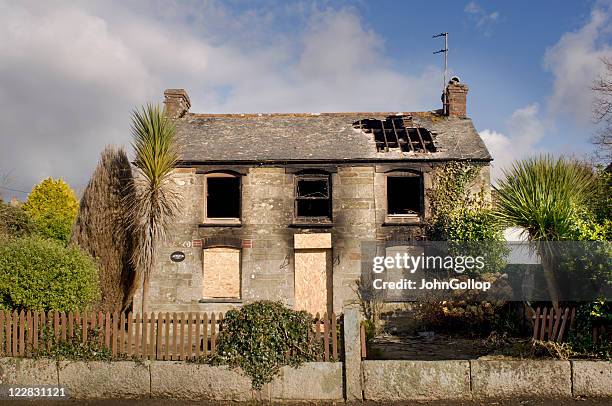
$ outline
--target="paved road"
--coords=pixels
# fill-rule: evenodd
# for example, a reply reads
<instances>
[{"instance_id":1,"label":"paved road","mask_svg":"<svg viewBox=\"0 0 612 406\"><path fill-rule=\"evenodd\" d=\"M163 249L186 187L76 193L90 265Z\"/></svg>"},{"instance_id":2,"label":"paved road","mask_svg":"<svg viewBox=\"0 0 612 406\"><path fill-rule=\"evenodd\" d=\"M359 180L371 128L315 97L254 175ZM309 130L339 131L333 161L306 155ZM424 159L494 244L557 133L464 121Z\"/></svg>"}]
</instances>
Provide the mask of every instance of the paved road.
<instances>
[{"instance_id":1,"label":"paved road","mask_svg":"<svg viewBox=\"0 0 612 406\"><path fill-rule=\"evenodd\" d=\"M477 401L451 402L444 401L436 402L415 402L381 403L368 402L358 403L345 403L341 402L335 403L299 403L302 404L331 405L364 406L393 405L400 406L414 405L451 406L486 406L484 405L504 406L606 406L612 405L612 399L597 400L587 399L540 400L514 400L498 401L490 400L481 402ZM63 400L65 401L41 401L43 400L30 401L18 400L5 402L6 405L52 405L65 406L74 404L95 406L112 405L129 406L133 405L137 406L141 405L162 406L187 405L218 406L241 406L270 405L270 403L244 402L191 402L168 400L145 400L138 400L120 401L116 400L80 401ZM288 405L295 406L297 403L274 403L274 405Z\"/></svg>"}]
</instances>

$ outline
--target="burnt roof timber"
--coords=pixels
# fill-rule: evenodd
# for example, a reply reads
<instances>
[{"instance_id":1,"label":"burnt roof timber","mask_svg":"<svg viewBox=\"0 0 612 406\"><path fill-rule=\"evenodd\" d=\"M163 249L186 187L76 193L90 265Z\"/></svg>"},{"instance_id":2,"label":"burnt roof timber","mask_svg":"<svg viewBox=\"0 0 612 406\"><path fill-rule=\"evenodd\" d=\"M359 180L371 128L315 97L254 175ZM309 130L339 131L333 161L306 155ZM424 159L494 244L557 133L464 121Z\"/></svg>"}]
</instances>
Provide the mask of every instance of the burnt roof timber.
<instances>
[{"instance_id":1,"label":"burnt roof timber","mask_svg":"<svg viewBox=\"0 0 612 406\"><path fill-rule=\"evenodd\" d=\"M385 132L384 121L380 120L381 124L382 133L384 138L385 146L385 151L389 151L389 148L386 134ZM373 132L374 134L374 130L373 128Z\"/></svg>"},{"instance_id":2,"label":"burnt roof timber","mask_svg":"<svg viewBox=\"0 0 612 406\"><path fill-rule=\"evenodd\" d=\"M413 128L415 128L420 141L421 145L423 149L426 153L430 153L429 152L426 147L425 143L421 134L418 126L417 126Z\"/></svg>"}]
</instances>

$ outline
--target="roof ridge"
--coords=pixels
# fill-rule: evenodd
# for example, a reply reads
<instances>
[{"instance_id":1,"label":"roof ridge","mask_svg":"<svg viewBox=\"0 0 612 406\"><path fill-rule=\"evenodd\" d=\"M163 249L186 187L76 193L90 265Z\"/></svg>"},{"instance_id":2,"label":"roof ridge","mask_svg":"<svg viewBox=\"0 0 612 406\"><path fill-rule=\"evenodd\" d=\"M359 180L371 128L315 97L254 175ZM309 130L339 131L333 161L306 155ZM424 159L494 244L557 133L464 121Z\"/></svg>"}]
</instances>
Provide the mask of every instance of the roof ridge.
<instances>
[{"instance_id":1,"label":"roof ridge","mask_svg":"<svg viewBox=\"0 0 612 406\"><path fill-rule=\"evenodd\" d=\"M318 117L322 116L326 117L333 116L357 116L374 115L378 116L383 115L389 116L394 115L432 116L442 116L441 112L437 111L407 112L396 111L392 112L330 112L294 113L194 113L190 112L185 114L183 117L201 118L230 117L238 117L242 118L247 117Z\"/></svg>"}]
</instances>

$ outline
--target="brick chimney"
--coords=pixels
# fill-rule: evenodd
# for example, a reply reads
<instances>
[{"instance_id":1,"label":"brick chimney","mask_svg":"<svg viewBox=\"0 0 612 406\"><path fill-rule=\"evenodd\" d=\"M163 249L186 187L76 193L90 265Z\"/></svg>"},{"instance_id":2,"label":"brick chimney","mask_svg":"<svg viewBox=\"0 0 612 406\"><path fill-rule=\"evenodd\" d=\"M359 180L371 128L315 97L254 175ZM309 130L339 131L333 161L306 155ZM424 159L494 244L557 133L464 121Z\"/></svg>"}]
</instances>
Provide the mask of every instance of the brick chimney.
<instances>
[{"instance_id":1,"label":"brick chimney","mask_svg":"<svg viewBox=\"0 0 612 406\"><path fill-rule=\"evenodd\" d=\"M445 115L449 116L465 118L466 116L466 102L468 90L468 86L466 84L460 83L460 79L454 75L448 83L445 94L446 101L444 108Z\"/></svg>"},{"instance_id":2,"label":"brick chimney","mask_svg":"<svg viewBox=\"0 0 612 406\"><path fill-rule=\"evenodd\" d=\"M169 117L174 119L182 117L186 112L188 112L191 105L189 97L187 93L184 89L166 89L164 92L165 99L164 102L165 107L165 111L168 116Z\"/></svg>"}]
</instances>

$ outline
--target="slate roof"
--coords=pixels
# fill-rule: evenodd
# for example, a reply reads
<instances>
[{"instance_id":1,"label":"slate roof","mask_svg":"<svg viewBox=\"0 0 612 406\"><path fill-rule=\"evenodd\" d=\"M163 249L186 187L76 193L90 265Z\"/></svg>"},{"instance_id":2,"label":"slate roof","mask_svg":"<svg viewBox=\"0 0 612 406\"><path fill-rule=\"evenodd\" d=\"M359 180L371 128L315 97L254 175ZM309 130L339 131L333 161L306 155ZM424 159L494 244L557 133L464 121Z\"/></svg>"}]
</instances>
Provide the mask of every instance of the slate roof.
<instances>
[{"instance_id":1,"label":"slate roof","mask_svg":"<svg viewBox=\"0 0 612 406\"><path fill-rule=\"evenodd\" d=\"M179 143L183 162L197 163L317 161L338 162L362 161L431 160L463 160L490 161L491 157L470 119L444 116L436 112L414 113L378 113L248 114L201 114L187 113L181 118L176 120ZM381 119L397 114L411 116L415 125L428 129L432 133L437 152L427 153L403 152L397 151L377 152L374 136L355 128L353 123L366 118Z\"/></svg>"}]
</instances>

